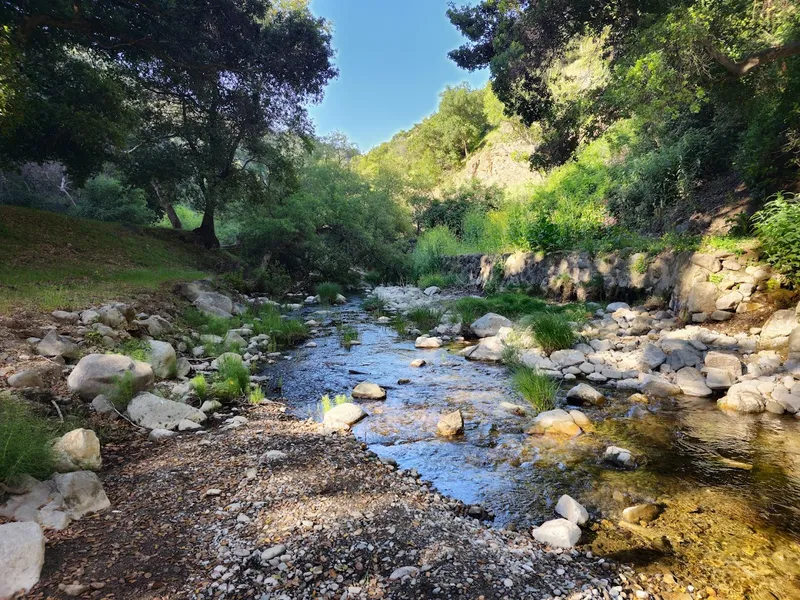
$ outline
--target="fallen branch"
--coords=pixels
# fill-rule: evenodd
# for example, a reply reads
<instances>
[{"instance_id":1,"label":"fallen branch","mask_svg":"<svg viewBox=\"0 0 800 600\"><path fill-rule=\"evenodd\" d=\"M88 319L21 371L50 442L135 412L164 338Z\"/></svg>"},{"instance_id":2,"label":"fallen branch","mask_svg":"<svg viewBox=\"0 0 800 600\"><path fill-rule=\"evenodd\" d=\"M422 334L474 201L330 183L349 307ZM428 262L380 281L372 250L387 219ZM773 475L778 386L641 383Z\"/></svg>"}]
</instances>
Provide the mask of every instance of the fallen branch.
<instances>
[{"instance_id":1,"label":"fallen branch","mask_svg":"<svg viewBox=\"0 0 800 600\"><path fill-rule=\"evenodd\" d=\"M737 78L743 77L757 67L785 58L800 54L800 42L792 41L779 46L766 49L749 55L737 62L721 51L708 39L699 41L712 59L724 68L732 75Z\"/></svg>"}]
</instances>

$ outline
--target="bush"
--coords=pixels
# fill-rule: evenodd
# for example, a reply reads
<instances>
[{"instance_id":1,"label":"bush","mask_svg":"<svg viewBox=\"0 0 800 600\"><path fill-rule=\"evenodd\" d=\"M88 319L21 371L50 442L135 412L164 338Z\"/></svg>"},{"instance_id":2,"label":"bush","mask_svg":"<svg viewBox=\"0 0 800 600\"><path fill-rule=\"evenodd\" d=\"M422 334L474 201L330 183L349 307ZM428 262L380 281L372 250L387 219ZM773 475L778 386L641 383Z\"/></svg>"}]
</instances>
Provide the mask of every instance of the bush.
<instances>
[{"instance_id":1,"label":"bush","mask_svg":"<svg viewBox=\"0 0 800 600\"><path fill-rule=\"evenodd\" d=\"M800 198L794 194L786 193L778 193L758 212L752 218L754 229L770 264L790 281L796 284L800 283Z\"/></svg>"},{"instance_id":2,"label":"bush","mask_svg":"<svg viewBox=\"0 0 800 600\"><path fill-rule=\"evenodd\" d=\"M289 274L281 265L265 262L262 266L254 271L252 276L253 280L252 287L255 292L266 294L274 298L282 298L291 290L292 284L292 280Z\"/></svg>"},{"instance_id":3,"label":"bush","mask_svg":"<svg viewBox=\"0 0 800 600\"><path fill-rule=\"evenodd\" d=\"M543 313L543 314L532 315L523 319L523 325L530 327L531 331L536 342L547 354L572 347L576 340L576 335L569 322L563 315Z\"/></svg>"},{"instance_id":4,"label":"bush","mask_svg":"<svg viewBox=\"0 0 800 600\"><path fill-rule=\"evenodd\" d=\"M555 400L559 387L555 380L546 375L540 373L535 369L523 366L519 366L514 369L512 376L512 384L515 390L530 404L538 411L545 411L555 409Z\"/></svg>"},{"instance_id":5,"label":"bush","mask_svg":"<svg viewBox=\"0 0 800 600\"><path fill-rule=\"evenodd\" d=\"M435 227L422 235L419 239L412 255L413 268L418 277L426 274L439 272L443 270L443 258L459 254L462 249L455 235L446 227Z\"/></svg>"},{"instance_id":6,"label":"bush","mask_svg":"<svg viewBox=\"0 0 800 600\"><path fill-rule=\"evenodd\" d=\"M421 289L425 289L432 286L436 286L442 288L454 287L459 283L459 279L457 275L450 273L430 273L419 277L417 286Z\"/></svg>"},{"instance_id":7,"label":"bush","mask_svg":"<svg viewBox=\"0 0 800 600\"><path fill-rule=\"evenodd\" d=\"M205 401L209 396L209 387L207 381L203 375L198 375L190 380L190 385L195 392L198 397L201 401Z\"/></svg>"},{"instance_id":8,"label":"bush","mask_svg":"<svg viewBox=\"0 0 800 600\"><path fill-rule=\"evenodd\" d=\"M149 225L155 220L155 214L147 205L146 196L143 190L123 185L120 181L107 175L98 175L86 183L77 205L72 212L75 216L102 221L115 222L137 225Z\"/></svg>"},{"instance_id":9,"label":"bush","mask_svg":"<svg viewBox=\"0 0 800 600\"><path fill-rule=\"evenodd\" d=\"M338 295L342 295L342 288L339 284L331 282L323 282L316 286L316 292L319 297L320 302L325 305L330 305L335 303Z\"/></svg>"},{"instance_id":10,"label":"bush","mask_svg":"<svg viewBox=\"0 0 800 600\"><path fill-rule=\"evenodd\" d=\"M0 482L11 482L18 476L25 474L44 480L52 473L55 462L51 442L54 437L54 429L43 419L35 415L25 403L6 394L0 394Z\"/></svg>"}]
</instances>

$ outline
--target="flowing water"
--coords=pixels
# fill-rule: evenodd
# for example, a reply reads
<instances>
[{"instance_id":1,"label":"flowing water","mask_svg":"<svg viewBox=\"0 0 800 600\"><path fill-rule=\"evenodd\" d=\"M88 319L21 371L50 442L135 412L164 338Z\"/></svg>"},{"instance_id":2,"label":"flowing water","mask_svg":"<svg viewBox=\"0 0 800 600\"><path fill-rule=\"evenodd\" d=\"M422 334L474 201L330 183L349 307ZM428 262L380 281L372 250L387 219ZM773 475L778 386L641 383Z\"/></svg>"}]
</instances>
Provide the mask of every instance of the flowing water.
<instances>
[{"instance_id":1,"label":"flowing water","mask_svg":"<svg viewBox=\"0 0 800 600\"><path fill-rule=\"evenodd\" d=\"M583 409L597 426L593 433L568 440L524 434L533 418L516 416L501 407L502 401L525 404L511 389L505 367L466 361L454 349L420 350L389 327L378 325L355 304L310 316L323 323L316 347L296 350L292 360L280 361L263 372L282 385L282 395L297 416L322 419L321 395L348 394L358 382L368 380L387 388L387 400L361 403L370 416L354 427L354 434L381 457L395 459L401 468L415 469L441 492L473 505L479 503L496 515L495 525L523 528L554 518L553 507L561 494L568 493L588 507L596 525L583 536L595 551L659 570L668 566L678 579L715 586L722 597L800 598L800 500L800 421L768 414L752 417L723 413L712 400L683 398L644 405L633 405L626 397L604 389L610 400L603 408ZM650 528L626 528L615 525L623 507L646 501L659 502L667 508ZM600 459L606 445L624 446L642 458L643 465L632 471L620 471L604 465ZM440 415L461 408L465 422L465 436L452 441L434 435ZM358 329L360 344L348 349L342 347L334 322L345 322ZM409 362L422 357L428 365L412 369ZM567 384L561 389L559 404L564 406Z\"/></svg>"}]
</instances>

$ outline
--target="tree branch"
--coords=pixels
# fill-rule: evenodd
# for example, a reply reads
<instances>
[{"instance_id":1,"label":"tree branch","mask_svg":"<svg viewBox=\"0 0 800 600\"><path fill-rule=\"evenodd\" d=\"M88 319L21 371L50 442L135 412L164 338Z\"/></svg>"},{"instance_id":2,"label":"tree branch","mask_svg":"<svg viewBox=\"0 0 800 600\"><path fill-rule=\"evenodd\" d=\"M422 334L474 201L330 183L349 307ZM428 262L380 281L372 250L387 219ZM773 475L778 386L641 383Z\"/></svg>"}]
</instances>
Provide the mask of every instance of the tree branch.
<instances>
[{"instance_id":1,"label":"tree branch","mask_svg":"<svg viewBox=\"0 0 800 600\"><path fill-rule=\"evenodd\" d=\"M755 68L778 60L796 55L800 55L800 42L794 41L788 42L780 46L769 48L749 55L737 62L714 46L710 40L705 39L700 42L712 59L724 68L733 76L737 78L743 77Z\"/></svg>"}]
</instances>

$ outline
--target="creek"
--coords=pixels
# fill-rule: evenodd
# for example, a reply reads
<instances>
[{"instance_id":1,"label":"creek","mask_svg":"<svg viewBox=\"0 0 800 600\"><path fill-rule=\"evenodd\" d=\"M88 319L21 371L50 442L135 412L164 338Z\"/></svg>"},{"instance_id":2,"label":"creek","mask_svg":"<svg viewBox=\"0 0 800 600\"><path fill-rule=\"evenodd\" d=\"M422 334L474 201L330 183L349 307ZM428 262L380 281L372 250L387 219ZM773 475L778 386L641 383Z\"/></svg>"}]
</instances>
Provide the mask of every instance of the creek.
<instances>
[{"instance_id":1,"label":"creek","mask_svg":"<svg viewBox=\"0 0 800 600\"><path fill-rule=\"evenodd\" d=\"M422 350L363 311L358 302L323 312L305 309L304 315L322 323L315 348L298 348L291 360L279 361L261 373L281 382L282 394L295 416L322 420L321 395L348 394L359 381L373 381L388 390L385 402L360 402L370 416L352 428L355 436L382 458L395 460L401 469L414 469L441 492L469 504L480 504L495 515L494 525L523 529L554 518L553 507L564 492L586 505L595 523L581 539L598 553L631 562L644 569L669 570L676 579L713 587L723 597L743 597L767 591L777 598L800 598L800 421L766 414L755 417L722 413L712 400L683 397L633 405L625 394L597 386L609 399L602 408L581 408L594 423L597 431L570 439L525 435L534 415L520 417L501 407L502 401L525 405L510 386L510 378L504 366L466 361L456 353L459 347ZM617 525L623 507L643 502L657 502L666 507L660 518L648 527ZM603 450L613 444L633 450L643 464L633 471L616 470L601 462ZM461 408L466 433L456 440L439 439L434 432L440 415ZM343 322L358 330L360 344L344 349L334 324ZM557 405L566 406L565 395L571 384L563 382ZM420 369L409 366L418 357L428 364Z\"/></svg>"}]
</instances>

